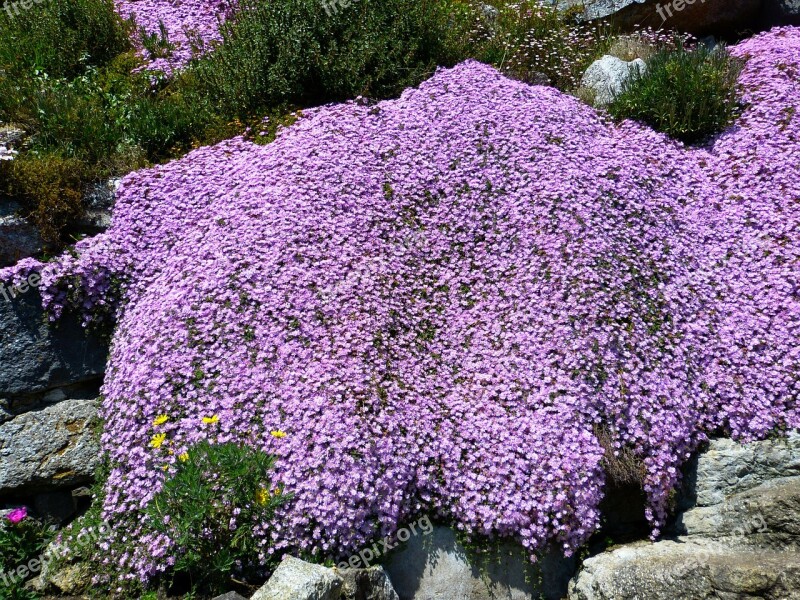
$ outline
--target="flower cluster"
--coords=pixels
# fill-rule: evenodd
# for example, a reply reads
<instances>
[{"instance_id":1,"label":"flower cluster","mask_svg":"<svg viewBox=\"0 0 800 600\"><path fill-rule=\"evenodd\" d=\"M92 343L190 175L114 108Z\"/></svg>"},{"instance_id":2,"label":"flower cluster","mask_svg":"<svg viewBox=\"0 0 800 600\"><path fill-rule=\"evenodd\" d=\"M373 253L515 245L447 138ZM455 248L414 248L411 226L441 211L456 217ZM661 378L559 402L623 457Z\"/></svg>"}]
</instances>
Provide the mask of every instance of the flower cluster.
<instances>
[{"instance_id":1,"label":"flower cluster","mask_svg":"<svg viewBox=\"0 0 800 600\"><path fill-rule=\"evenodd\" d=\"M597 528L604 481L598 424L618 449L629 448L643 461L653 529L663 526L667 496L679 478L679 468L701 441L718 432L749 440L797 424L800 389L800 144L800 30L784 27L735 46L736 55L750 57L741 78L748 105L738 124L705 148L687 148L636 123L610 124L589 107L555 90L509 80L493 68L471 61L443 71L396 100L370 105L355 102L312 109L265 147L238 138L193 152L179 161L128 175L120 189L112 228L78 247L78 254L41 266L50 310L61 310L65 281L84 290L83 307L105 306L110 277L121 282L116 332L104 389L104 447L113 462L103 510L129 548L102 557L129 578L148 579L169 564L170 544L139 518L180 454L201 440L247 443L277 457L275 482L291 496L274 521L254 528L264 557L293 550L336 559L387 535L421 512L434 513L468 534L517 538L533 554L551 544L571 553Z\"/></svg>"},{"instance_id":2,"label":"flower cluster","mask_svg":"<svg viewBox=\"0 0 800 600\"><path fill-rule=\"evenodd\" d=\"M139 28L149 35L160 36L165 32L171 49L166 56L152 57L146 68L155 71L161 71L168 74L189 62L196 52L206 45L221 41L219 30L219 21L230 14L232 4L223 0L117 0L116 4L118 13L125 19L133 18Z\"/></svg>"}]
</instances>

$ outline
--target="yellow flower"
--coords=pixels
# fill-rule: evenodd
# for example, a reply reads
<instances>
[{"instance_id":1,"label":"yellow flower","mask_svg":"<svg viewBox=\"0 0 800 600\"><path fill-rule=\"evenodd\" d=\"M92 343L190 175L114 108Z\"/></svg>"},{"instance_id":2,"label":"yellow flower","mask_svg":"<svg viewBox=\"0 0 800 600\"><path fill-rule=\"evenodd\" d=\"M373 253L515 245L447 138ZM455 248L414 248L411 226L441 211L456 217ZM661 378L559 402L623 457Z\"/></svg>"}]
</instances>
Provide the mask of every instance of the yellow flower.
<instances>
[{"instance_id":1,"label":"yellow flower","mask_svg":"<svg viewBox=\"0 0 800 600\"><path fill-rule=\"evenodd\" d=\"M218 415L214 415L211 417L203 417L202 422L205 424L213 424L218 422L219 421L219 417Z\"/></svg>"},{"instance_id":2,"label":"yellow flower","mask_svg":"<svg viewBox=\"0 0 800 600\"><path fill-rule=\"evenodd\" d=\"M169 467L169 465L166 465L166 464L162 466L162 470L165 471L167 471Z\"/></svg>"},{"instance_id":3,"label":"yellow flower","mask_svg":"<svg viewBox=\"0 0 800 600\"><path fill-rule=\"evenodd\" d=\"M168 415L163 414L156 417L153 423L154 426L158 426L162 425L167 422L169 419Z\"/></svg>"},{"instance_id":4,"label":"yellow flower","mask_svg":"<svg viewBox=\"0 0 800 600\"><path fill-rule=\"evenodd\" d=\"M287 435L286 433L280 430L274 430L270 432L272 436L279 439L286 437Z\"/></svg>"},{"instance_id":5,"label":"yellow flower","mask_svg":"<svg viewBox=\"0 0 800 600\"><path fill-rule=\"evenodd\" d=\"M261 488L256 493L256 500L260 505L264 505L268 502L269 494L265 489Z\"/></svg>"},{"instance_id":6,"label":"yellow flower","mask_svg":"<svg viewBox=\"0 0 800 600\"><path fill-rule=\"evenodd\" d=\"M189 456L188 452L181 453L178 457L181 462L186 462L189 460Z\"/></svg>"},{"instance_id":7,"label":"yellow flower","mask_svg":"<svg viewBox=\"0 0 800 600\"><path fill-rule=\"evenodd\" d=\"M150 442L150 446L157 449L161 447L161 446L165 441L167 437L165 433L161 433L154 435Z\"/></svg>"}]
</instances>

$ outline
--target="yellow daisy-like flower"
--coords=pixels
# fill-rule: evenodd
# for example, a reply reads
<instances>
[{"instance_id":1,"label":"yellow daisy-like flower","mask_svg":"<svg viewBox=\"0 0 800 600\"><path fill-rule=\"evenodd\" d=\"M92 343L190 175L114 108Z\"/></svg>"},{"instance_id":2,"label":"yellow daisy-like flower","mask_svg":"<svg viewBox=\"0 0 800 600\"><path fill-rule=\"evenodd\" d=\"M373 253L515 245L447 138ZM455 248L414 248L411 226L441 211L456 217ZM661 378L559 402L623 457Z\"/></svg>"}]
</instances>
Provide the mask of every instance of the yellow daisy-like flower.
<instances>
[{"instance_id":1,"label":"yellow daisy-like flower","mask_svg":"<svg viewBox=\"0 0 800 600\"><path fill-rule=\"evenodd\" d=\"M256 493L256 501L261 505L265 505L269 498L269 494L266 489L260 488Z\"/></svg>"},{"instance_id":2,"label":"yellow daisy-like flower","mask_svg":"<svg viewBox=\"0 0 800 600\"><path fill-rule=\"evenodd\" d=\"M274 430L270 432L272 436L278 439L284 438L288 435L286 433L280 430Z\"/></svg>"},{"instance_id":3,"label":"yellow daisy-like flower","mask_svg":"<svg viewBox=\"0 0 800 600\"><path fill-rule=\"evenodd\" d=\"M178 456L178 459L182 462L186 462L189 460L189 456L188 452L184 452Z\"/></svg>"},{"instance_id":4,"label":"yellow daisy-like flower","mask_svg":"<svg viewBox=\"0 0 800 600\"><path fill-rule=\"evenodd\" d=\"M163 415L158 415L153 422L153 426L158 426L162 425L167 422L170 418L165 414L161 414Z\"/></svg>"},{"instance_id":5,"label":"yellow daisy-like flower","mask_svg":"<svg viewBox=\"0 0 800 600\"><path fill-rule=\"evenodd\" d=\"M161 447L165 441L167 437L165 433L160 433L155 435L154 435L150 442L150 446L157 449Z\"/></svg>"},{"instance_id":6,"label":"yellow daisy-like flower","mask_svg":"<svg viewBox=\"0 0 800 600\"><path fill-rule=\"evenodd\" d=\"M203 417L201 421L205 424L213 424L219 422L219 417L218 415L214 415L210 417Z\"/></svg>"}]
</instances>

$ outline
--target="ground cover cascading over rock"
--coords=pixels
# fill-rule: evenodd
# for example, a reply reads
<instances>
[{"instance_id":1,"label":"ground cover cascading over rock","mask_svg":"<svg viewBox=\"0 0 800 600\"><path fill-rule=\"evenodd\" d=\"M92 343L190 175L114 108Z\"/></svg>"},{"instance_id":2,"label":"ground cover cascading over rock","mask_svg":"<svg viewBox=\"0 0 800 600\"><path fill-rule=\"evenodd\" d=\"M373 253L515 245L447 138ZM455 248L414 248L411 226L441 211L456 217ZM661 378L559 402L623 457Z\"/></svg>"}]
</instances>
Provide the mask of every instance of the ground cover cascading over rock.
<instances>
[{"instance_id":1,"label":"ground cover cascading over rock","mask_svg":"<svg viewBox=\"0 0 800 600\"><path fill-rule=\"evenodd\" d=\"M109 232L78 244L75 253L35 267L42 271L44 302L54 314L76 304L91 317L115 306L117 325L104 390L104 446L113 467L105 488L104 513L119 536L102 557L125 577L146 580L167 567L181 549L152 530L140 514L188 448L202 439L252 444L277 455L276 480L291 496L276 520L256 530L265 556L300 551L323 557L343 557L421 513L431 513L470 534L517 539L533 554L551 544L571 553L597 528L604 481L599 434L635 451L645 466L650 519L656 531L663 523L667 498L688 455L712 432L752 439L798 425L800 198L798 166L800 31L780 28L736 46L733 53L749 58L741 78L746 108L737 125L704 148L687 148L637 124L612 125L592 109L555 90L518 83L475 61L442 71L401 98L372 105L356 102L311 109L267 147L237 138L124 178ZM18 269L5 269L0 278L12 278Z\"/></svg>"}]
</instances>

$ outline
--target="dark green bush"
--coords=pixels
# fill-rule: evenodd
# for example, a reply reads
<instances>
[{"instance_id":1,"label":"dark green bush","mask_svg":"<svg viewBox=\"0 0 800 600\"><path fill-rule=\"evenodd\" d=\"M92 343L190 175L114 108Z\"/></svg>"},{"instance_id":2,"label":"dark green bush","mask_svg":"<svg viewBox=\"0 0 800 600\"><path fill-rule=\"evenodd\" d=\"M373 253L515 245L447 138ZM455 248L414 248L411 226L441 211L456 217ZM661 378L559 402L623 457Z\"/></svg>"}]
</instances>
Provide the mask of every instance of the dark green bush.
<instances>
[{"instance_id":1,"label":"dark green bush","mask_svg":"<svg viewBox=\"0 0 800 600\"><path fill-rule=\"evenodd\" d=\"M232 575L242 579L256 579L271 566L258 559L259 549L253 535L253 528L270 521L277 507L287 500L281 489L270 481L274 458L262 451L232 443L216 445L203 441L179 457L177 471L165 484L149 505L147 513L152 526L175 542L180 551L173 569L173 576L188 578L196 589L216 594L230 589Z\"/></svg>"},{"instance_id":2,"label":"dark green bush","mask_svg":"<svg viewBox=\"0 0 800 600\"><path fill-rule=\"evenodd\" d=\"M736 117L739 107L737 96L737 79L742 67L741 61L730 56L722 46L711 50L703 46L690 49L679 43L676 48L660 50L649 59L647 72L644 76L633 78L625 85L622 92L607 109L617 119L631 119L643 122L654 128L686 143L700 142L726 128Z\"/></svg>"},{"instance_id":3,"label":"dark green bush","mask_svg":"<svg viewBox=\"0 0 800 600\"><path fill-rule=\"evenodd\" d=\"M271 106L287 103L311 105L363 95L384 97L396 94L409 85L415 85L432 73L437 65L450 64L461 58L450 48L451 24L447 4L438 0L354 0L347 6L329 8L329 15L319 0L285 0L278 2L243 0L235 17L222 27L223 43L195 66L198 83L208 96L219 100L219 107L228 114L243 115Z\"/></svg>"}]
</instances>

